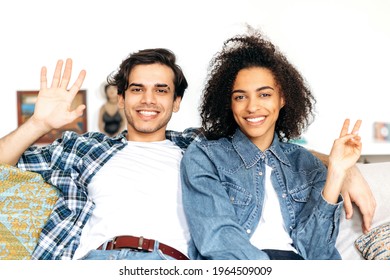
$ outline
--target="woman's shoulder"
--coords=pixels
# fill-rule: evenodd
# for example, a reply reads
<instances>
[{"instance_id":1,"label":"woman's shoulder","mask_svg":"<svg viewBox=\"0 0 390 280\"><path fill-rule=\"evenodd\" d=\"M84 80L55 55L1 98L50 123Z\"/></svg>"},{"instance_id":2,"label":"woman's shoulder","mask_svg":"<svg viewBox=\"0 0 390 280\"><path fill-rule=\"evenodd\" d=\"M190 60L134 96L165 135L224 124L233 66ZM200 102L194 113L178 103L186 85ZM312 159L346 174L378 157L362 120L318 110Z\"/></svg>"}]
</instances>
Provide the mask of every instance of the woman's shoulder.
<instances>
[{"instance_id":1,"label":"woman's shoulder","mask_svg":"<svg viewBox=\"0 0 390 280\"><path fill-rule=\"evenodd\" d=\"M228 149L232 147L232 143L231 138L223 137L215 140L212 140L204 138L202 138L198 141L197 142L198 146L202 148L214 150L212 149Z\"/></svg>"},{"instance_id":2,"label":"woman's shoulder","mask_svg":"<svg viewBox=\"0 0 390 280\"><path fill-rule=\"evenodd\" d=\"M304 167L313 168L314 166L323 168L324 166L320 159L315 156L309 149L303 146L293 143L282 143L281 147L284 153L287 157L292 165L299 166L302 168Z\"/></svg>"},{"instance_id":3,"label":"woman's shoulder","mask_svg":"<svg viewBox=\"0 0 390 280\"><path fill-rule=\"evenodd\" d=\"M198 139L198 140L191 143L186 151L186 154L199 153L213 154L218 153L225 152L232 149L233 148L232 146L231 139L227 138L222 138L215 140L205 139L207 138L203 137Z\"/></svg>"}]
</instances>

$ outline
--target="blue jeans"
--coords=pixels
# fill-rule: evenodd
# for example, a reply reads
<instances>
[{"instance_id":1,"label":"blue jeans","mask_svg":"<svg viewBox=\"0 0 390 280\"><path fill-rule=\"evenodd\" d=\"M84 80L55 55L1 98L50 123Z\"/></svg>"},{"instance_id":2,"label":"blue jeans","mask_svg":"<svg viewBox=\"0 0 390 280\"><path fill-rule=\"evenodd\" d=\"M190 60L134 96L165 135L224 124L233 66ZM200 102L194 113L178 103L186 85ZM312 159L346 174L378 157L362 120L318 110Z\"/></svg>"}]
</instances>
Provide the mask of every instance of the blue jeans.
<instances>
[{"instance_id":1,"label":"blue jeans","mask_svg":"<svg viewBox=\"0 0 390 280\"><path fill-rule=\"evenodd\" d=\"M139 251L130 249L110 250L91 250L83 257L79 260L173 260L175 259L162 253L158 248L159 243L156 240L154 247L154 251L150 252Z\"/></svg>"},{"instance_id":2,"label":"blue jeans","mask_svg":"<svg viewBox=\"0 0 390 280\"><path fill-rule=\"evenodd\" d=\"M271 260L304 260L301 256L292 251L277 250L269 249L263 249L263 251L267 253Z\"/></svg>"}]
</instances>

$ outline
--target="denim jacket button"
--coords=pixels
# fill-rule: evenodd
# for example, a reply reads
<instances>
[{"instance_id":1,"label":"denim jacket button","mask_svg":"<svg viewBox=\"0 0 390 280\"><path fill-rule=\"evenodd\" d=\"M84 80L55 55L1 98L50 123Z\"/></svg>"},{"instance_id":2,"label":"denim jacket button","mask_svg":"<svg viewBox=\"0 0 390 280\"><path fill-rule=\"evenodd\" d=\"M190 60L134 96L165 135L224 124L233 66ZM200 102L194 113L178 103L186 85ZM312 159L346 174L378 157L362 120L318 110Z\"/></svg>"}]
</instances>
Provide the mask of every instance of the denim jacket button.
<instances>
[{"instance_id":1,"label":"denim jacket button","mask_svg":"<svg viewBox=\"0 0 390 280\"><path fill-rule=\"evenodd\" d=\"M250 234L251 232L250 228L249 230L248 228L246 231L247 234Z\"/></svg>"},{"instance_id":2,"label":"denim jacket button","mask_svg":"<svg viewBox=\"0 0 390 280\"><path fill-rule=\"evenodd\" d=\"M263 172L260 171L259 174L261 177L263 174Z\"/></svg>"},{"instance_id":3,"label":"denim jacket button","mask_svg":"<svg viewBox=\"0 0 390 280\"><path fill-rule=\"evenodd\" d=\"M230 201L233 202L234 202L235 198L234 200L234 197L230 197Z\"/></svg>"},{"instance_id":4,"label":"denim jacket button","mask_svg":"<svg viewBox=\"0 0 390 280\"><path fill-rule=\"evenodd\" d=\"M282 198L286 198L287 195L284 193L282 194Z\"/></svg>"}]
</instances>

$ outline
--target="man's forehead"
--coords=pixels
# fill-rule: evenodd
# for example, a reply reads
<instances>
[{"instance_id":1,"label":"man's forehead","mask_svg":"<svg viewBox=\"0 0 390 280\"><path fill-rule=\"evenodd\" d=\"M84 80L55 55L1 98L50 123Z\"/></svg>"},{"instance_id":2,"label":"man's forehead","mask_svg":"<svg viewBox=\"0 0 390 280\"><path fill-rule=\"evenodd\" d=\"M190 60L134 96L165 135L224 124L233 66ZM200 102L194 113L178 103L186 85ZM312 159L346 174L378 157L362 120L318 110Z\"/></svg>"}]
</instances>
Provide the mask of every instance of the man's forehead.
<instances>
[{"instance_id":1,"label":"man's forehead","mask_svg":"<svg viewBox=\"0 0 390 280\"><path fill-rule=\"evenodd\" d=\"M139 65L135 66L132 70L129 75L129 84L136 84L146 86L151 86L162 85L173 86L174 76L173 70L169 67L165 65L159 64L155 63L157 64Z\"/></svg>"}]
</instances>

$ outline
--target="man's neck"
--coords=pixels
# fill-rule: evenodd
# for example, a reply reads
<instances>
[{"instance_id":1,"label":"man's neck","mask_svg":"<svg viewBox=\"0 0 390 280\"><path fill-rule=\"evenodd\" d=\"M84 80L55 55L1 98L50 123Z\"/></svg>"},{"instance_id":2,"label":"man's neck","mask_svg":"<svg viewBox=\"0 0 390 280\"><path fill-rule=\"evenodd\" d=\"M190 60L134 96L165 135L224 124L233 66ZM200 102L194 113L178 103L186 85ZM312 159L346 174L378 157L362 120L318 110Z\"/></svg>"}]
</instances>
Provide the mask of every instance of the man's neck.
<instances>
[{"instance_id":1,"label":"man's neck","mask_svg":"<svg viewBox=\"0 0 390 280\"><path fill-rule=\"evenodd\" d=\"M159 131L151 133L145 133L132 131L128 131L127 138L128 141L143 142L155 142L162 141L166 140L165 130L160 130L162 131Z\"/></svg>"}]
</instances>

